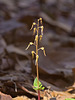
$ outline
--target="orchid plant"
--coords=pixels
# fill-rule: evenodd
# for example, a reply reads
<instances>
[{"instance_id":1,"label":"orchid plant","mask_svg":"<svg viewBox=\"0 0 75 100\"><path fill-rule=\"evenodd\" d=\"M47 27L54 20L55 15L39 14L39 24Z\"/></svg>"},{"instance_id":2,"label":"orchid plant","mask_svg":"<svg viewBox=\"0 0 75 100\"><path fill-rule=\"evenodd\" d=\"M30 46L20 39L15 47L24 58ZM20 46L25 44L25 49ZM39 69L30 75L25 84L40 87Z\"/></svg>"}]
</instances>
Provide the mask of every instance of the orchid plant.
<instances>
[{"instance_id":1,"label":"orchid plant","mask_svg":"<svg viewBox=\"0 0 75 100\"><path fill-rule=\"evenodd\" d=\"M46 57L46 55L44 47L40 47L39 49L38 45L41 40L42 40L43 34L43 30L44 28L42 24L42 18L39 18L36 24L34 21L30 30L34 29L33 30L33 35L35 35L35 37L34 42L30 42L26 49L26 50L32 45L34 45L36 49L36 51L31 51L32 55L32 57L33 59L35 54L36 58L35 63L36 67L37 77L35 79L33 85L33 89L38 91L38 100L40 100L40 90L43 90L45 88L41 85L43 84L39 81L39 76L38 63L39 56L38 53L41 49ZM40 32L40 33L39 34L39 32Z\"/></svg>"}]
</instances>

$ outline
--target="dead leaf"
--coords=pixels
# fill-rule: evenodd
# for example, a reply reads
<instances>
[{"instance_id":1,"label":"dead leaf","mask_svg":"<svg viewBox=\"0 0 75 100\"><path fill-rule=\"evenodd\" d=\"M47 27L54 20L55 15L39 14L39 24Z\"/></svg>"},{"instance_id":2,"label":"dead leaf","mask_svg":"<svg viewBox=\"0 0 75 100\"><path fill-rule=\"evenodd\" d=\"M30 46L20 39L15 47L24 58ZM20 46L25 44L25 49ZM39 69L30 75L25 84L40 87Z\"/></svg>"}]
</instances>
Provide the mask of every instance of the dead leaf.
<instances>
[{"instance_id":1,"label":"dead leaf","mask_svg":"<svg viewBox=\"0 0 75 100\"><path fill-rule=\"evenodd\" d=\"M56 26L66 31L67 32L71 32L72 28L71 26L67 25L64 24L58 21L55 21L50 18L46 13L42 12L40 12L39 15L40 16L48 23L54 26Z\"/></svg>"},{"instance_id":2,"label":"dead leaf","mask_svg":"<svg viewBox=\"0 0 75 100\"><path fill-rule=\"evenodd\" d=\"M0 100L12 100L12 97L9 95L4 94L0 92Z\"/></svg>"},{"instance_id":3,"label":"dead leaf","mask_svg":"<svg viewBox=\"0 0 75 100\"><path fill-rule=\"evenodd\" d=\"M13 45L8 45L6 48L6 49L8 52L9 53L14 53L25 56L26 57L29 59L31 58L26 54L27 53L18 48Z\"/></svg>"},{"instance_id":4,"label":"dead leaf","mask_svg":"<svg viewBox=\"0 0 75 100\"><path fill-rule=\"evenodd\" d=\"M38 93L37 93L30 91L24 87L19 84L17 85L23 90L30 94L35 95L33 96L38 96Z\"/></svg>"},{"instance_id":5,"label":"dead leaf","mask_svg":"<svg viewBox=\"0 0 75 100\"><path fill-rule=\"evenodd\" d=\"M23 96L19 96L12 99L13 100L32 100L28 98L29 97Z\"/></svg>"},{"instance_id":6,"label":"dead leaf","mask_svg":"<svg viewBox=\"0 0 75 100\"><path fill-rule=\"evenodd\" d=\"M5 33L17 28L19 28L24 26L24 24L18 22L13 19L10 19L12 20L1 22L0 25L0 33L1 35L5 34Z\"/></svg>"}]
</instances>

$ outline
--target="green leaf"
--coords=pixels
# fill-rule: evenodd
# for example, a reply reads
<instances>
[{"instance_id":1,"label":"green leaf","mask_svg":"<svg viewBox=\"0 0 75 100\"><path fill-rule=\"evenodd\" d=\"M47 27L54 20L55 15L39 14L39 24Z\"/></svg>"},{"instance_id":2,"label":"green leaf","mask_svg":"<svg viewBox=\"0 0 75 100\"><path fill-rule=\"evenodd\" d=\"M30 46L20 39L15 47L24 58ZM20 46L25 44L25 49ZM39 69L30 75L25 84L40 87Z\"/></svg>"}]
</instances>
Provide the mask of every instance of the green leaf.
<instances>
[{"instance_id":1,"label":"green leaf","mask_svg":"<svg viewBox=\"0 0 75 100\"><path fill-rule=\"evenodd\" d=\"M37 90L44 90L45 87L43 87L41 82L39 80L39 87L38 89L37 77L36 77L34 81L33 86L34 88L32 89Z\"/></svg>"},{"instance_id":2,"label":"green leaf","mask_svg":"<svg viewBox=\"0 0 75 100\"><path fill-rule=\"evenodd\" d=\"M75 99L71 98L67 98L67 99L64 100L75 100Z\"/></svg>"}]
</instances>

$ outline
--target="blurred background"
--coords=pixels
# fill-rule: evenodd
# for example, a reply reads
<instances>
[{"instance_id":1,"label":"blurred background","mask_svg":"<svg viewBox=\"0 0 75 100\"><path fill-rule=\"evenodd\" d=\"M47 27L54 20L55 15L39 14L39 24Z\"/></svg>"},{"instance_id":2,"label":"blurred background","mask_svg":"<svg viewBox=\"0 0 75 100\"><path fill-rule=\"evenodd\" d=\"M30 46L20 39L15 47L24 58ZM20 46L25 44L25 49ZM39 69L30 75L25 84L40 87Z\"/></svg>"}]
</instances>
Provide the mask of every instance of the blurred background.
<instances>
[{"instance_id":1,"label":"blurred background","mask_svg":"<svg viewBox=\"0 0 75 100\"><path fill-rule=\"evenodd\" d=\"M33 30L30 30L31 26L34 21L37 22L37 19L41 17L43 19L44 33L43 38L39 45L40 48L40 46L44 46L46 51L47 56L45 58L41 50L39 53L39 70L40 78L46 88L48 84L49 85L57 87L59 87L57 88L51 87L56 90L56 89L60 88L62 90L71 85L74 84L75 80L75 0L0 0L0 91L9 94L14 97L15 96L23 94L29 95L24 91L17 85L18 91L19 92L15 92L14 88L15 88L14 82L22 85L27 88L27 89L32 90L31 84L32 86L34 78L36 75L36 70L34 61L31 58L31 51L35 48L32 46L26 51L25 49L29 43L30 41L34 41Z\"/></svg>"}]
</instances>

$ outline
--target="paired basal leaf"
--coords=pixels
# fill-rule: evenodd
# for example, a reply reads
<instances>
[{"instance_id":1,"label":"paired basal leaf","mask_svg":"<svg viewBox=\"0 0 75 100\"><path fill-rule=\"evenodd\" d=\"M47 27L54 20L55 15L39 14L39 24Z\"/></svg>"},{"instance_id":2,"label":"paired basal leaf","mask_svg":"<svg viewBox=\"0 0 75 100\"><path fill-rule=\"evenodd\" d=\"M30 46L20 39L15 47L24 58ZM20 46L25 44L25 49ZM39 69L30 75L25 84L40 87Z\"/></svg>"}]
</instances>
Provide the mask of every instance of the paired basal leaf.
<instances>
[{"instance_id":1,"label":"paired basal leaf","mask_svg":"<svg viewBox=\"0 0 75 100\"><path fill-rule=\"evenodd\" d=\"M38 86L37 77L36 77L33 84L33 89L36 90L44 90L45 87L43 87L41 82L39 80L39 89Z\"/></svg>"},{"instance_id":2,"label":"paired basal leaf","mask_svg":"<svg viewBox=\"0 0 75 100\"><path fill-rule=\"evenodd\" d=\"M75 99L71 98L67 98L67 99L64 100L75 100Z\"/></svg>"}]
</instances>

